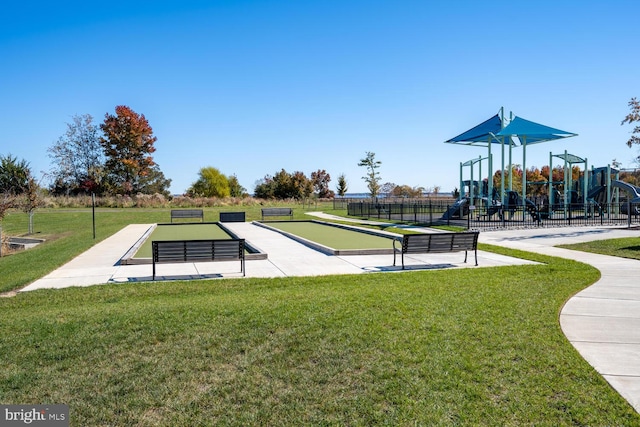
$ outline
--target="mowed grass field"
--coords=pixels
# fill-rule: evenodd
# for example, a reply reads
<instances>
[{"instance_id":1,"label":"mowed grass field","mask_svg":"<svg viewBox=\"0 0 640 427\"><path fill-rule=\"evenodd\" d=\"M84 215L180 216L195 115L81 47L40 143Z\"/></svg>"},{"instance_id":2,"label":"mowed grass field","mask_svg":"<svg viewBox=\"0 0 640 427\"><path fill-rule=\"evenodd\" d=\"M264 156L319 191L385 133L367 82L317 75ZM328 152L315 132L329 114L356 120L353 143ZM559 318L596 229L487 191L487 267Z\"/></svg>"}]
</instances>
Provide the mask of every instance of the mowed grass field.
<instances>
[{"instance_id":1,"label":"mowed grass field","mask_svg":"<svg viewBox=\"0 0 640 427\"><path fill-rule=\"evenodd\" d=\"M459 425L640 426L640 416L580 357L561 332L557 318L564 301L599 278L596 270L581 263L482 245L482 249L539 261L540 265L380 274L267 279L227 279L110 285L29 292L0 300L0 402L5 403L67 403L71 411L71 426L338 425ZM3 273L19 263L24 271L41 261L46 271L94 243L86 212L53 212L36 215L36 230L57 237L36 249L0 259ZM121 210L103 213L98 233L102 238L130 223L146 223L167 213ZM26 277L11 272L0 277L6 290ZM4 221L2 226L21 228L23 223L14 218Z\"/></svg>"}]
</instances>

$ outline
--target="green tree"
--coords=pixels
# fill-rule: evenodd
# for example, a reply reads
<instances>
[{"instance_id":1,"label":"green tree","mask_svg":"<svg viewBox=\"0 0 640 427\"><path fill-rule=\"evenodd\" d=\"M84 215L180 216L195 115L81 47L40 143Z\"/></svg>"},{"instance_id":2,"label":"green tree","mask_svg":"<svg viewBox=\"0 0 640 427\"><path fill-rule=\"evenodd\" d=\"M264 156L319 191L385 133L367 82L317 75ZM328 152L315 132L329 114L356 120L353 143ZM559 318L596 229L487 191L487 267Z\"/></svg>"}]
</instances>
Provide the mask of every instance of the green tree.
<instances>
[{"instance_id":1,"label":"green tree","mask_svg":"<svg viewBox=\"0 0 640 427\"><path fill-rule=\"evenodd\" d=\"M222 198L230 196L230 188L228 178L215 167L205 167L200 169L199 173L199 177L197 181L193 183L187 192L187 194L193 197L215 197Z\"/></svg>"},{"instance_id":2,"label":"green tree","mask_svg":"<svg viewBox=\"0 0 640 427\"><path fill-rule=\"evenodd\" d=\"M367 184L371 198L375 198L377 196L380 190L380 182L381 178L379 172L376 170L381 166L381 161L375 160L375 153L371 152L366 152L366 157L359 162L358 165L366 168L366 175L362 178Z\"/></svg>"},{"instance_id":3,"label":"green tree","mask_svg":"<svg viewBox=\"0 0 640 427\"><path fill-rule=\"evenodd\" d=\"M346 194L348 190L348 183L346 177L344 173L342 173L338 176L337 181L337 185L336 189L340 197L344 197Z\"/></svg>"},{"instance_id":4,"label":"green tree","mask_svg":"<svg viewBox=\"0 0 640 427\"><path fill-rule=\"evenodd\" d=\"M231 197L247 197L248 195L247 190L241 185L240 184L236 175L231 175L233 176L228 177L230 192Z\"/></svg>"},{"instance_id":5,"label":"green tree","mask_svg":"<svg viewBox=\"0 0 640 427\"><path fill-rule=\"evenodd\" d=\"M16 195L20 195L28 191L31 174L29 163L24 160L18 160L18 158L9 154L5 156L0 155L0 193L4 193Z\"/></svg>"},{"instance_id":6,"label":"green tree","mask_svg":"<svg viewBox=\"0 0 640 427\"><path fill-rule=\"evenodd\" d=\"M313 183L308 179L304 173L298 171L291 174L283 169L272 176L268 175L257 183L254 192L254 196L258 198L286 200L284 199L303 199L309 197L313 191Z\"/></svg>"},{"instance_id":7,"label":"green tree","mask_svg":"<svg viewBox=\"0 0 640 427\"><path fill-rule=\"evenodd\" d=\"M263 179L256 182L254 189L254 197L264 199L275 199L275 183L273 179L270 175L266 175Z\"/></svg>"},{"instance_id":8,"label":"green tree","mask_svg":"<svg viewBox=\"0 0 640 427\"><path fill-rule=\"evenodd\" d=\"M158 165L154 164L150 169L148 173L140 177L139 189L140 193L147 194L161 194L166 197L170 197L169 188L171 184L171 179L167 179L161 171Z\"/></svg>"},{"instance_id":9,"label":"green tree","mask_svg":"<svg viewBox=\"0 0 640 427\"><path fill-rule=\"evenodd\" d=\"M52 161L53 167L54 186L51 191L56 194L101 193L102 174L104 170L105 157L98 133L99 129L93 123L92 115L86 114L72 117L72 123L67 123L67 131L58 141L48 148L49 156Z\"/></svg>"},{"instance_id":10,"label":"green tree","mask_svg":"<svg viewBox=\"0 0 640 427\"><path fill-rule=\"evenodd\" d=\"M106 114L104 123L99 126L105 135L99 139L106 157L105 166L110 187L113 192L120 194L135 194L144 190L145 178L152 173L152 168L155 164L151 154L156 150L154 146L157 138L153 135L153 131L145 116L137 113L127 106L122 105L115 108L116 115Z\"/></svg>"}]
</instances>

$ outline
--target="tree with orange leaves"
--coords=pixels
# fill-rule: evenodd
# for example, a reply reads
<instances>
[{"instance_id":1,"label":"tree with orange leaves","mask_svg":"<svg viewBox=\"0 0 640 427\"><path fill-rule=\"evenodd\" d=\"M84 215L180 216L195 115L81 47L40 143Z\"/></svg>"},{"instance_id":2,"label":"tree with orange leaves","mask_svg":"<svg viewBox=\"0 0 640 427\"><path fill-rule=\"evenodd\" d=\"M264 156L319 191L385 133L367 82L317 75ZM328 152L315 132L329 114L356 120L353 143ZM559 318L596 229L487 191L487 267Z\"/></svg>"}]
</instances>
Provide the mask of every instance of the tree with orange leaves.
<instances>
[{"instance_id":1,"label":"tree with orange leaves","mask_svg":"<svg viewBox=\"0 0 640 427\"><path fill-rule=\"evenodd\" d=\"M153 134L152 129L144 115L137 113L127 106L121 105L115 108L115 115L106 113L104 123L99 126L105 135L99 139L105 153L106 159L105 167L107 171L109 188L113 193L131 195L139 192L143 189L146 177L153 173L155 163L151 154L156 151L154 144L157 139Z\"/></svg>"}]
</instances>

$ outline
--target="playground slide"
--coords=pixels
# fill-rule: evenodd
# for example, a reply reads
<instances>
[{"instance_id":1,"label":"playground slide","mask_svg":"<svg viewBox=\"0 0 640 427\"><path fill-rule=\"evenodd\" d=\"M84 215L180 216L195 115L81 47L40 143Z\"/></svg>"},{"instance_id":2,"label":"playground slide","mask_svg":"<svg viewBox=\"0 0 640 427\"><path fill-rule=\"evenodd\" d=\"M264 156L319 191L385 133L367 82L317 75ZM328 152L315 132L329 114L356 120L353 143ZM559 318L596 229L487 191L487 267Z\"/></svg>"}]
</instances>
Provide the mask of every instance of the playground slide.
<instances>
[{"instance_id":1,"label":"playground slide","mask_svg":"<svg viewBox=\"0 0 640 427\"><path fill-rule=\"evenodd\" d=\"M623 190L628 193L633 203L640 202L640 188L625 182L617 180L612 181L612 186L619 188Z\"/></svg>"},{"instance_id":2,"label":"playground slide","mask_svg":"<svg viewBox=\"0 0 640 427\"><path fill-rule=\"evenodd\" d=\"M466 197L457 201L444 213L441 219L447 220L456 218L457 220L463 216L464 208L468 203L469 201Z\"/></svg>"},{"instance_id":3,"label":"playground slide","mask_svg":"<svg viewBox=\"0 0 640 427\"><path fill-rule=\"evenodd\" d=\"M606 188L605 186L597 186L588 192L587 197L588 200L593 200L601 204L604 203L606 197L604 197L604 193Z\"/></svg>"}]
</instances>

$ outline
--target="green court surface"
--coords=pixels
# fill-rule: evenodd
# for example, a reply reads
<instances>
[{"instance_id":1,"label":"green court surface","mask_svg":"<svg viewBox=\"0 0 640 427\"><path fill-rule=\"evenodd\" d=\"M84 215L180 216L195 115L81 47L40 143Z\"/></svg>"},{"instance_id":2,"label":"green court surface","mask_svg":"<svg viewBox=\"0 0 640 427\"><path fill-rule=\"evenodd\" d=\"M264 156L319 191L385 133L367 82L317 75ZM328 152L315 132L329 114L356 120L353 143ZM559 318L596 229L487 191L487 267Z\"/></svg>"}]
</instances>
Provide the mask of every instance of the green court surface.
<instances>
[{"instance_id":1,"label":"green court surface","mask_svg":"<svg viewBox=\"0 0 640 427\"><path fill-rule=\"evenodd\" d=\"M263 223L262 226L270 227L280 231L292 238L299 237L307 241L316 243L328 249L332 250L333 254L340 255L349 255L351 250L355 254L378 253L392 253L393 241L394 235L377 232L373 230L370 231L341 225L317 221L270 221L267 223ZM323 252L332 252L327 250Z\"/></svg>"},{"instance_id":2,"label":"green court surface","mask_svg":"<svg viewBox=\"0 0 640 427\"><path fill-rule=\"evenodd\" d=\"M192 224L159 224L143 242L134 256L134 258L152 258L152 241L167 240L189 240L212 239L227 239L234 238L216 223L196 223Z\"/></svg>"}]
</instances>

